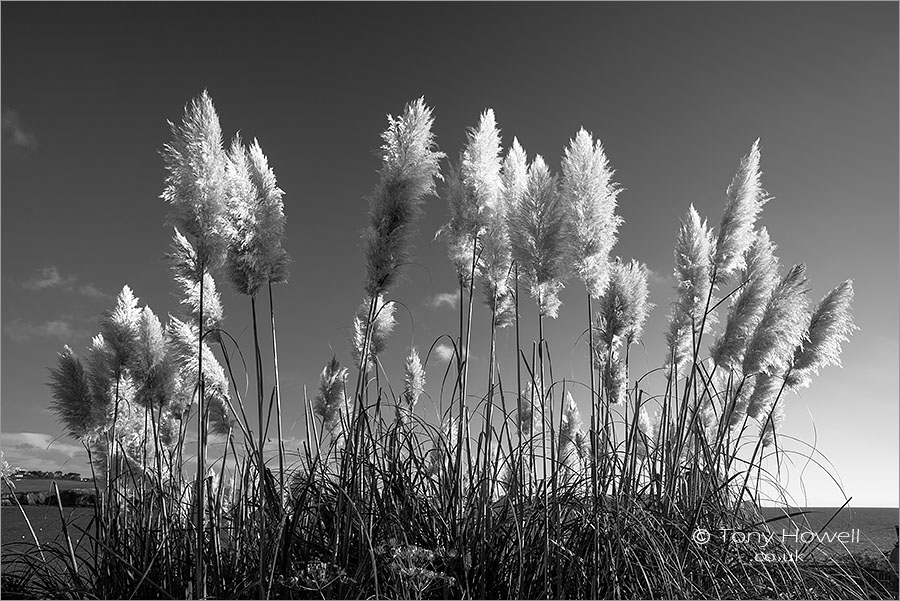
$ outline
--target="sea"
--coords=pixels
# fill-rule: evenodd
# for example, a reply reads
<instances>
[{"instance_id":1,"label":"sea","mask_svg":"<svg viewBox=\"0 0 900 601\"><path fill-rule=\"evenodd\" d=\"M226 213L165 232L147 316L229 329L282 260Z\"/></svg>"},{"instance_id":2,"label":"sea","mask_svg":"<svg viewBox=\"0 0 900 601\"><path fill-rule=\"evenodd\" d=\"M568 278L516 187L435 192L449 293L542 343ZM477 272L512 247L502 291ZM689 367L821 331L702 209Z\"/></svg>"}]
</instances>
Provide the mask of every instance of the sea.
<instances>
[{"instance_id":1,"label":"sea","mask_svg":"<svg viewBox=\"0 0 900 601\"><path fill-rule=\"evenodd\" d=\"M817 555L838 555L849 552L854 554L875 555L891 550L898 541L897 529L900 522L900 507L809 507L803 508L789 507L777 508L769 507L761 510L770 532L789 547L802 548L808 552L814 549Z\"/></svg>"}]
</instances>

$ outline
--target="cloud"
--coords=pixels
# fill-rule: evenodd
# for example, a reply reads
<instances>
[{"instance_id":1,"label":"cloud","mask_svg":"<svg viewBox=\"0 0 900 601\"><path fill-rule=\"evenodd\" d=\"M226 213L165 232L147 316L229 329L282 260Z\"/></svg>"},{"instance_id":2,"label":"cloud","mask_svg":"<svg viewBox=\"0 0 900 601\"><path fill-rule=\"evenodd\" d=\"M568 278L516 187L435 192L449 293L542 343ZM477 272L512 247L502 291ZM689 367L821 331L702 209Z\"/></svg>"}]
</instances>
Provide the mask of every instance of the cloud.
<instances>
[{"instance_id":1,"label":"cloud","mask_svg":"<svg viewBox=\"0 0 900 601\"><path fill-rule=\"evenodd\" d=\"M77 471L85 475L89 474L86 462L87 455L83 447L68 438L54 438L47 434L30 432L1 432L0 437L0 446L3 450L4 458L11 466L26 469L50 471Z\"/></svg>"},{"instance_id":2,"label":"cloud","mask_svg":"<svg viewBox=\"0 0 900 601\"><path fill-rule=\"evenodd\" d=\"M453 309L457 308L459 300L459 291L447 292L439 293L429 298L426 302L428 306L434 309L439 309L445 305Z\"/></svg>"},{"instance_id":3,"label":"cloud","mask_svg":"<svg viewBox=\"0 0 900 601\"><path fill-rule=\"evenodd\" d=\"M667 275L647 267L647 277L649 285L654 285L670 287L674 287L676 283L674 275L670 274Z\"/></svg>"},{"instance_id":4,"label":"cloud","mask_svg":"<svg viewBox=\"0 0 900 601\"><path fill-rule=\"evenodd\" d=\"M43 290L49 288L64 288L73 286L77 279L73 276L65 277L61 276L56 266L49 266L43 268L36 274L22 285L24 289L33 290Z\"/></svg>"},{"instance_id":5,"label":"cloud","mask_svg":"<svg viewBox=\"0 0 900 601\"><path fill-rule=\"evenodd\" d=\"M454 351L452 347L446 344L439 344L433 349L432 353L436 358L440 362L449 362L454 356Z\"/></svg>"},{"instance_id":6,"label":"cloud","mask_svg":"<svg viewBox=\"0 0 900 601\"><path fill-rule=\"evenodd\" d=\"M58 289L76 293L93 298L107 300L111 300L113 297L99 289L92 283L78 284L78 278L73 275L62 276L57 266L53 265L42 268L21 286L27 290L38 291L50 289Z\"/></svg>"},{"instance_id":7,"label":"cloud","mask_svg":"<svg viewBox=\"0 0 900 601\"><path fill-rule=\"evenodd\" d=\"M65 341L69 341L75 338L83 337L89 334L86 330L73 327L67 320L48 320L41 323L26 322L17 319L7 323L3 327L3 333L15 342L26 342L38 338L53 338Z\"/></svg>"},{"instance_id":8,"label":"cloud","mask_svg":"<svg viewBox=\"0 0 900 601\"><path fill-rule=\"evenodd\" d=\"M37 138L32 134L26 131L21 118L17 111L11 109L7 109L3 111L2 124L3 147L13 149L28 151L36 150L38 146Z\"/></svg>"},{"instance_id":9,"label":"cloud","mask_svg":"<svg viewBox=\"0 0 900 601\"><path fill-rule=\"evenodd\" d=\"M89 283L80 286L77 288L77 292L83 295L94 298L108 300L114 298L110 295L97 288L93 283Z\"/></svg>"}]
</instances>

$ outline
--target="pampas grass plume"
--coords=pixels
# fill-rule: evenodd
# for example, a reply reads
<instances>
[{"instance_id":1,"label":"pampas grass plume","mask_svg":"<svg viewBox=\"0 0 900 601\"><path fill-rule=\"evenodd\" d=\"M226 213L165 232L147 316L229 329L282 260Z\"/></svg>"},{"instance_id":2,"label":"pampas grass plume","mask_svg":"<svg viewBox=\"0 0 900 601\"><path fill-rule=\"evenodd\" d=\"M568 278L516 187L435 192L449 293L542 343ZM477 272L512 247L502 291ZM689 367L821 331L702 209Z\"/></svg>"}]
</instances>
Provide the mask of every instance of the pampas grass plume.
<instances>
[{"instance_id":1,"label":"pampas grass plume","mask_svg":"<svg viewBox=\"0 0 900 601\"><path fill-rule=\"evenodd\" d=\"M396 323L394 316L395 308L393 302L385 302L384 297L380 294L375 301L375 315L370 328L367 360L364 366L361 357L365 341L366 330L371 302L370 298L366 297L358 308L353 324L353 334L351 340L351 355L357 367L368 371L373 368L377 357L384 349Z\"/></svg>"},{"instance_id":2,"label":"pampas grass plume","mask_svg":"<svg viewBox=\"0 0 900 601\"><path fill-rule=\"evenodd\" d=\"M672 307L667 335L668 351L665 364L668 372L674 357L674 366L677 371L691 356L694 338L702 332L699 331L710 290L710 262L711 236L705 221L701 222L700 217L692 204L687 215L682 221L675 249L675 271L677 298Z\"/></svg>"},{"instance_id":3,"label":"pampas grass plume","mask_svg":"<svg viewBox=\"0 0 900 601\"><path fill-rule=\"evenodd\" d=\"M608 255L616 241L618 227L624 220L615 214L616 200L621 188L612 179L614 173L600 141L594 141L592 135L582 128L569 143L562 160L562 174L561 193L564 205L568 213L570 243L575 272L584 282L588 292L594 298L599 297L606 285L608 276Z\"/></svg>"},{"instance_id":4,"label":"pampas grass plume","mask_svg":"<svg viewBox=\"0 0 900 601\"><path fill-rule=\"evenodd\" d=\"M520 273L528 284L532 297L537 301L540 313L544 316L556 317L560 303L558 295L566 275L565 254L566 213L558 191L557 178L552 175L542 157L537 156L530 166L528 172L528 183L520 202L509 209L508 217L509 231L512 253L519 266Z\"/></svg>"},{"instance_id":5,"label":"pampas grass plume","mask_svg":"<svg viewBox=\"0 0 900 601\"><path fill-rule=\"evenodd\" d=\"M69 433L77 439L88 438L93 430L101 423L104 412L99 412L83 365L70 347L65 346L63 352L58 354L57 367L50 369L51 408Z\"/></svg>"},{"instance_id":6,"label":"pampas grass plume","mask_svg":"<svg viewBox=\"0 0 900 601\"><path fill-rule=\"evenodd\" d=\"M120 292L112 309L102 315L100 322L100 330L112 353L114 364L114 369L121 370L131 359L136 350L141 310L138 307L138 299L133 293L129 286L125 285Z\"/></svg>"},{"instance_id":7,"label":"pampas grass plume","mask_svg":"<svg viewBox=\"0 0 900 601\"><path fill-rule=\"evenodd\" d=\"M647 281L647 266L635 260L623 264L618 260L609 266L610 276L607 286L600 298L600 309L597 329L607 346L613 346L616 338L623 338L628 345L639 340L646 318L654 305L648 302L649 292Z\"/></svg>"},{"instance_id":8,"label":"pampas grass plume","mask_svg":"<svg viewBox=\"0 0 900 601\"><path fill-rule=\"evenodd\" d=\"M228 154L229 207L229 242L226 266L232 284L239 293L253 296L267 283L285 283L288 278L288 265L292 259L282 247L285 228L285 218L283 206L283 192L277 185L277 180L257 140L248 149L243 146L240 137L236 137Z\"/></svg>"},{"instance_id":9,"label":"pampas grass plume","mask_svg":"<svg viewBox=\"0 0 900 601\"><path fill-rule=\"evenodd\" d=\"M423 97L406 105L403 115L396 119L388 114L388 127L382 134L383 143L381 148L382 166L378 185L370 197L369 225L363 234L367 266L365 289L370 296L384 294L399 278L399 268L409 259L409 248L415 221L421 212L420 206L425 196L434 192L435 180L440 178L438 161L445 155L437 150L432 129L433 121L432 110L425 105Z\"/></svg>"},{"instance_id":10,"label":"pampas grass plume","mask_svg":"<svg viewBox=\"0 0 900 601\"><path fill-rule=\"evenodd\" d=\"M759 139L753 143L748 155L742 158L739 168L726 192L727 201L717 238L713 263L716 285L725 281L730 273L744 267L744 255L748 248L754 241L753 231L755 222L764 205L769 199L761 184Z\"/></svg>"},{"instance_id":11,"label":"pampas grass plume","mask_svg":"<svg viewBox=\"0 0 900 601\"><path fill-rule=\"evenodd\" d=\"M784 369L792 357L795 349L800 343L809 321L807 310L805 264L798 264L793 267L775 287L767 303L762 317L748 345L742 366L744 375L752 375L764 371L770 374L772 369Z\"/></svg>"},{"instance_id":12,"label":"pampas grass plume","mask_svg":"<svg viewBox=\"0 0 900 601\"><path fill-rule=\"evenodd\" d=\"M225 217L226 195L226 170L227 158L223 147L221 127L217 113L208 92L204 90L200 96L187 105L181 126L169 122L173 140L165 145L162 154L168 174L165 188L161 196L171 207L168 222L181 229L197 241L197 250L200 264L216 268L223 260L227 225Z\"/></svg>"},{"instance_id":13,"label":"pampas grass plume","mask_svg":"<svg viewBox=\"0 0 900 601\"><path fill-rule=\"evenodd\" d=\"M178 372L177 386L180 405L184 408L188 406L196 393L199 380L196 355L199 335L197 327L170 315L167 327L167 333L172 352L173 360ZM228 434L233 424L232 418L226 410L230 397L228 384L223 368L204 341L202 353L202 371L204 382L204 405L210 412L210 431L217 434Z\"/></svg>"},{"instance_id":14,"label":"pampas grass plume","mask_svg":"<svg viewBox=\"0 0 900 601\"><path fill-rule=\"evenodd\" d=\"M730 369L740 367L747 346L764 312L768 300L777 281L778 261L774 255L775 245L770 241L767 229L763 228L757 232L756 237L746 255L746 263L741 272L741 279L745 284L729 308L725 329L710 349L715 364Z\"/></svg>"},{"instance_id":15,"label":"pampas grass plume","mask_svg":"<svg viewBox=\"0 0 900 601\"><path fill-rule=\"evenodd\" d=\"M319 394L315 397L312 411L322 419L324 431L332 434L334 439L340 439L339 430L348 417L348 409L345 394L346 381L348 370L342 367L335 356L326 365L321 373Z\"/></svg>"},{"instance_id":16,"label":"pampas grass plume","mask_svg":"<svg viewBox=\"0 0 900 601\"><path fill-rule=\"evenodd\" d=\"M398 405L397 410L397 418L402 423L408 423L420 395L424 392L425 386L425 372L416 348L411 348L405 362L404 390L401 397L401 401Z\"/></svg>"},{"instance_id":17,"label":"pampas grass plume","mask_svg":"<svg viewBox=\"0 0 900 601\"><path fill-rule=\"evenodd\" d=\"M857 328L853 323L850 306L854 295L851 279L844 282L828 293L819 303L813 312L808 330L804 336L802 344L795 349L792 365L788 378L788 385L796 388L808 386L813 374L817 374L821 368L830 365L840 365L841 346Z\"/></svg>"}]
</instances>

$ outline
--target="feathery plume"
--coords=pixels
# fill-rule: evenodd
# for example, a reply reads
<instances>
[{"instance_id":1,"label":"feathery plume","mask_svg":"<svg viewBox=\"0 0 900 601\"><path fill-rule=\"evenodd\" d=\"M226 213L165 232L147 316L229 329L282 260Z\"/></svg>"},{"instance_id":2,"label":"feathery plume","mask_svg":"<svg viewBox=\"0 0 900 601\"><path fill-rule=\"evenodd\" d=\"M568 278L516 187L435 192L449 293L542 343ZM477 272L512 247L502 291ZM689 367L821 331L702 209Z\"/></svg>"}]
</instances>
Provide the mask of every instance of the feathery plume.
<instances>
[{"instance_id":1,"label":"feathery plume","mask_svg":"<svg viewBox=\"0 0 900 601\"><path fill-rule=\"evenodd\" d=\"M287 281L290 257L282 246L285 227L285 219L283 205L283 192L277 185L277 179L256 139L248 150L243 146L240 137L236 137L228 154L229 206L228 211L229 227L229 245L226 265L232 285L240 293L254 296L265 283L283 283Z\"/></svg>"},{"instance_id":2,"label":"feathery plume","mask_svg":"<svg viewBox=\"0 0 900 601\"><path fill-rule=\"evenodd\" d=\"M748 343L762 316L768 300L777 281L778 261L774 254L775 246L770 240L766 228L760 228L746 255L746 263L741 272L741 279L745 284L729 308L725 330L710 349L715 364L729 369L734 369L740 366Z\"/></svg>"},{"instance_id":3,"label":"feathery plume","mask_svg":"<svg viewBox=\"0 0 900 601\"><path fill-rule=\"evenodd\" d=\"M612 179L614 171L610 165L600 140L594 141L592 135L582 128L570 142L563 155L561 193L568 216L570 231L570 242L574 260L574 271L585 284L588 292L594 298L598 298L606 286L608 275L608 255L616 241L618 228L624 220L615 214L617 196L621 189Z\"/></svg>"},{"instance_id":4,"label":"feathery plume","mask_svg":"<svg viewBox=\"0 0 900 601\"><path fill-rule=\"evenodd\" d=\"M357 367L368 371L374 367L377 356L383 351L396 323L394 316L395 308L393 302L385 302L383 295L377 295L375 307L375 315L369 332L368 357L363 367L361 357L364 345L371 301L370 297L366 297L359 307L353 322L353 335L351 339L351 355Z\"/></svg>"},{"instance_id":5,"label":"feathery plume","mask_svg":"<svg viewBox=\"0 0 900 601\"><path fill-rule=\"evenodd\" d=\"M320 377L320 390L313 403L313 412L322 419L323 430L332 435L334 441L342 440L342 428L346 426L349 415L345 394L346 381L348 370L342 367L336 357L333 357L324 368Z\"/></svg>"},{"instance_id":6,"label":"feathery plume","mask_svg":"<svg viewBox=\"0 0 900 601\"><path fill-rule=\"evenodd\" d=\"M651 442L654 440L655 432L655 426L644 406L642 405L639 410L638 417L638 431L634 434L637 436L636 443L636 449L639 457L645 457L649 455Z\"/></svg>"},{"instance_id":7,"label":"feathery plume","mask_svg":"<svg viewBox=\"0 0 900 601\"><path fill-rule=\"evenodd\" d=\"M164 329L154 312L148 307L141 309L138 327L136 351L128 366L137 387L134 400L140 406L152 408L166 406L174 392L174 366L170 357Z\"/></svg>"},{"instance_id":8,"label":"feathery plume","mask_svg":"<svg viewBox=\"0 0 900 601\"><path fill-rule=\"evenodd\" d=\"M499 131L496 126L492 109L488 109L482 116L478 129L470 134L470 142L464 154L463 169L467 188L483 207L479 238L481 243L479 252L477 269L484 288L485 302L494 316L497 327L504 327L512 323L514 309L509 281L511 261L511 253L506 215L508 204L505 199L504 176L501 167Z\"/></svg>"},{"instance_id":9,"label":"feathery plume","mask_svg":"<svg viewBox=\"0 0 900 601\"><path fill-rule=\"evenodd\" d=\"M416 348L411 348L405 362L405 366L404 389L401 397L401 401L397 407L397 419L402 423L408 423L420 395L424 392L425 386L425 372L420 360L418 352Z\"/></svg>"},{"instance_id":10,"label":"feathery plume","mask_svg":"<svg viewBox=\"0 0 900 601\"><path fill-rule=\"evenodd\" d=\"M185 114L181 126L169 122L173 140L164 146L162 154L168 174L166 178L166 187L160 197L172 206L168 219L170 223L181 229L196 240L199 263L214 268L222 263L227 226L225 218L226 190L226 159L218 116L208 92L204 90L202 94L185 107Z\"/></svg>"},{"instance_id":11,"label":"feathery plume","mask_svg":"<svg viewBox=\"0 0 900 601\"><path fill-rule=\"evenodd\" d=\"M450 215L448 223L441 227L436 234L434 238L443 238L447 246L449 259L454 266L458 281L468 290L471 286L471 270L469 266L473 258L473 250L476 216L472 214L473 205L469 202L467 192L459 164L451 163L448 167L443 194L447 202Z\"/></svg>"},{"instance_id":12,"label":"feathery plume","mask_svg":"<svg viewBox=\"0 0 900 601\"><path fill-rule=\"evenodd\" d=\"M469 130L467 142L462 159L462 175L467 189L478 212L481 213L499 203L502 192L501 169L501 140L493 109L488 108L482 113L477 127Z\"/></svg>"},{"instance_id":13,"label":"feathery plume","mask_svg":"<svg viewBox=\"0 0 900 601\"><path fill-rule=\"evenodd\" d=\"M503 194L501 198L507 210L518 205L528 185L528 166L527 155L517 138L513 138L513 144L507 152L502 164L501 178Z\"/></svg>"},{"instance_id":14,"label":"feathery plume","mask_svg":"<svg viewBox=\"0 0 900 601\"><path fill-rule=\"evenodd\" d=\"M761 426L760 436L762 440L762 447L765 448L774 444L777 431L779 430L784 420L784 400L779 400L772 409L771 419L764 422Z\"/></svg>"},{"instance_id":15,"label":"feathery plume","mask_svg":"<svg viewBox=\"0 0 900 601\"><path fill-rule=\"evenodd\" d=\"M726 191L726 206L719 229L713 262L713 271L715 275L714 286L723 283L731 272L744 267L744 254L754 240L753 228L756 220L764 205L769 199L761 184L759 138L753 144L749 154L742 159L738 170Z\"/></svg>"},{"instance_id":16,"label":"feathery plume","mask_svg":"<svg viewBox=\"0 0 900 601\"><path fill-rule=\"evenodd\" d=\"M134 296L130 288L126 284L117 297L114 307L103 315L100 321L100 329L103 336L112 353L115 369L120 370L130 361L132 356L136 351L140 314L138 306L138 298Z\"/></svg>"},{"instance_id":17,"label":"feathery plume","mask_svg":"<svg viewBox=\"0 0 900 601\"><path fill-rule=\"evenodd\" d=\"M694 340L702 334L700 328L710 291L710 260L711 236L705 221L701 222L700 217L692 204L687 215L682 221L675 249L676 266L674 272L677 281L676 288L678 296L672 307L667 335L668 351L665 364L667 373L673 365L676 371L692 357ZM711 325L711 314L706 320L706 326Z\"/></svg>"},{"instance_id":18,"label":"feathery plume","mask_svg":"<svg viewBox=\"0 0 900 601\"><path fill-rule=\"evenodd\" d=\"M196 392L199 379L196 352L198 345L199 332L196 327L170 315L167 329L167 333L175 367L178 371L177 394L182 410L187 407ZM204 383L204 406L209 410L210 431L217 434L227 434L234 422L226 409L230 398L229 387L223 368L204 341L202 355L202 372Z\"/></svg>"},{"instance_id":19,"label":"feathery plume","mask_svg":"<svg viewBox=\"0 0 900 601\"><path fill-rule=\"evenodd\" d=\"M489 225L490 215L499 205L502 189L500 151L500 137L492 108L482 113L477 127L468 129L466 147L461 154L458 167L451 167L446 194L451 219L436 235L446 239L450 259L456 268L459 281L468 288L471 284L471 262L474 256L473 245L485 232Z\"/></svg>"},{"instance_id":20,"label":"feathery plume","mask_svg":"<svg viewBox=\"0 0 900 601\"><path fill-rule=\"evenodd\" d=\"M400 266L408 260L410 240L416 219L421 212L420 206L424 197L434 192L435 180L440 178L438 161L445 156L436 149L432 127L433 121L432 110L425 105L424 97L407 104L402 116L396 119L388 114L388 127L382 135L383 143L381 148L382 162L379 184L370 197L369 227L363 233L367 262L366 291L370 296L384 294L398 278Z\"/></svg>"},{"instance_id":21,"label":"feathery plume","mask_svg":"<svg viewBox=\"0 0 900 601\"><path fill-rule=\"evenodd\" d=\"M494 315L497 327L506 327L514 323L516 317L514 291L511 282L512 253L510 240L508 212L519 204L527 186L528 171L526 154L516 138L506 154L500 174L501 182L501 192L497 202L487 209L487 223L482 238L480 273L483 279L486 303Z\"/></svg>"},{"instance_id":22,"label":"feathery plume","mask_svg":"<svg viewBox=\"0 0 900 601\"><path fill-rule=\"evenodd\" d=\"M566 390L565 404L561 419L558 442L558 455L563 465L579 473L582 464L582 460L584 455L586 438L583 429L583 422L576 404L570 392Z\"/></svg>"},{"instance_id":23,"label":"feathery plume","mask_svg":"<svg viewBox=\"0 0 900 601\"><path fill-rule=\"evenodd\" d=\"M746 414L755 419L760 419L768 413L783 387L784 379L783 375L761 373L756 376L752 391L745 402L741 402L740 398L732 417L731 423L732 427L738 426L745 416L742 409L746 408Z\"/></svg>"},{"instance_id":24,"label":"feathery plume","mask_svg":"<svg viewBox=\"0 0 900 601\"><path fill-rule=\"evenodd\" d=\"M518 405L517 409L520 426L519 434L521 439L527 439L531 437L535 430L535 425L534 412L535 406L540 407L542 400L541 396L542 384L539 374L534 374L534 380L530 379L526 382L526 386L521 392L518 398Z\"/></svg>"},{"instance_id":25,"label":"feathery plume","mask_svg":"<svg viewBox=\"0 0 900 601\"><path fill-rule=\"evenodd\" d=\"M94 426L100 431L105 430L113 416L114 402L114 383L117 371L114 351L101 334L96 335L92 340L86 363L86 372L92 398L92 413L95 417Z\"/></svg>"},{"instance_id":26,"label":"feathery plume","mask_svg":"<svg viewBox=\"0 0 900 601\"><path fill-rule=\"evenodd\" d=\"M57 368L50 370L51 408L69 433L77 439L89 438L105 419L105 410L97 406L83 366L80 360L69 347L65 346L63 352L58 354Z\"/></svg>"},{"instance_id":27,"label":"feathery plume","mask_svg":"<svg viewBox=\"0 0 900 601\"><path fill-rule=\"evenodd\" d=\"M792 366L787 378L789 386L796 388L809 386L813 374L817 374L821 368L830 365L840 365L841 346L857 328L853 323L850 307L854 293L851 280L847 280L828 293L819 303L813 312L808 329L803 338L803 343L795 349Z\"/></svg>"},{"instance_id":28,"label":"feathery plume","mask_svg":"<svg viewBox=\"0 0 900 601\"><path fill-rule=\"evenodd\" d=\"M607 390L607 397L610 403L616 405L620 405L624 403L627 395L628 375L624 360L620 353L613 351L610 360L602 364L605 385Z\"/></svg>"},{"instance_id":29,"label":"feathery plume","mask_svg":"<svg viewBox=\"0 0 900 601\"><path fill-rule=\"evenodd\" d=\"M565 256L565 245L566 215L559 195L556 176L552 176L542 157L537 156L528 170L528 183L519 203L509 208L508 219L509 233L513 256L519 265L521 274L529 286L531 295L537 302L541 315L556 318L560 303L558 295L566 275Z\"/></svg>"},{"instance_id":30,"label":"feathery plume","mask_svg":"<svg viewBox=\"0 0 900 601\"><path fill-rule=\"evenodd\" d=\"M742 371L746 376L761 372L772 373L772 369L783 369L787 367L795 348L799 345L809 320L807 310L805 264L798 264L793 267L775 287L767 303L766 307L750 341L742 365Z\"/></svg>"},{"instance_id":31,"label":"feathery plume","mask_svg":"<svg viewBox=\"0 0 900 601\"><path fill-rule=\"evenodd\" d=\"M654 305L647 301L649 295L646 265L632 259L627 265L617 261L610 266L610 275L608 283L601 297L597 328L608 347L614 344L616 338L621 338L625 340L626 345L636 342L640 337L647 315Z\"/></svg>"},{"instance_id":32,"label":"feathery plume","mask_svg":"<svg viewBox=\"0 0 900 601\"><path fill-rule=\"evenodd\" d=\"M181 298L180 303L184 308L186 313L194 323L198 323L200 315L201 273L200 263L195 248L185 236L176 228L173 237L171 252L167 254L174 279L181 291ZM214 280L208 269L203 268L202 272L203 300L203 329L204 333L218 330L224 318L224 312Z\"/></svg>"}]
</instances>

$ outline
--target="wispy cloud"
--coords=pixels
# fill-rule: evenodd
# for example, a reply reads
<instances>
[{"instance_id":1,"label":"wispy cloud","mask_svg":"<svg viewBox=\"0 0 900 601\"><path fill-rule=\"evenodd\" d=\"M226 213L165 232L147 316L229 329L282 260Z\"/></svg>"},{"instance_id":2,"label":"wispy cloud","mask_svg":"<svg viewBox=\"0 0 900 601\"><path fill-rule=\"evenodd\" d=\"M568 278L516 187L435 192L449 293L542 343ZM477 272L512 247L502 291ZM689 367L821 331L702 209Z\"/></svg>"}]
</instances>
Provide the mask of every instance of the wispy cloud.
<instances>
[{"instance_id":1,"label":"wispy cloud","mask_svg":"<svg viewBox=\"0 0 900 601\"><path fill-rule=\"evenodd\" d=\"M454 351L452 347L446 344L439 344L433 349L432 353L436 358L440 362L448 362L452 359L454 355Z\"/></svg>"},{"instance_id":2,"label":"wispy cloud","mask_svg":"<svg viewBox=\"0 0 900 601\"><path fill-rule=\"evenodd\" d=\"M101 290L91 283L77 286L77 292L83 295L94 298L108 300L112 298L112 295L106 293Z\"/></svg>"},{"instance_id":3,"label":"wispy cloud","mask_svg":"<svg viewBox=\"0 0 900 601\"><path fill-rule=\"evenodd\" d=\"M0 437L0 446L3 450L4 457L11 466L27 469L50 471L60 470L81 472L85 476L86 462L86 453L83 447L73 442L68 438L55 439L49 435L43 433L25 432L1 432Z\"/></svg>"},{"instance_id":4,"label":"wispy cloud","mask_svg":"<svg viewBox=\"0 0 900 601\"><path fill-rule=\"evenodd\" d=\"M666 274L652 269L648 267L647 272L648 283L652 285L670 287L674 287L676 283L674 275L670 273Z\"/></svg>"},{"instance_id":5,"label":"wispy cloud","mask_svg":"<svg viewBox=\"0 0 900 601\"><path fill-rule=\"evenodd\" d=\"M439 309L444 306L454 309L457 308L459 301L459 291L447 292L439 293L427 299L426 304L433 309Z\"/></svg>"},{"instance_id":6,"label":"wispy cloud","mask_svg":"<svg viewBox=\"0 0 900 601\"><path fill-rule=\"evenodd\" d=\"M68 321L60 319L54 320L49 320L39 323L24 321L17 319L3 325L3 332L12 340L18 342L26 342L38 338L55 338L66 342L89 335L87 331L75 327Z\"/></svg>"},{"instance_id":7,"label":"wispy cloud","mask_svg":"<svg viewBox=\"0 0 900 601\"><path fill-rule=\"evenodd\" d=\"M78 278L73 275L62 275L57 266L51 265L40 269L21 286L27 290L38 291L50 289L58 289L76 293L93 298L107 300L112 300L112 295L105 293L92 283L79 284Z\"/></svg>"},{"instance_id":8,"label":"wispy cloud","mask_svg":"<svg viewBox=\"0 0 900 601\"><path fill-rule=\"evenodd\" d=\"M41 269L31 278L22 285L24 289L33 290L42 290L50 288L65 288L73 286L77 280L74 276L62 277L57 266L49 266Z\"/></svg>"},{"instance_id":9,"label":"wispy cloud","mask_svg":"<svg viewBox=\"0 0 900 601\"><path fill-rule=\"evenodd\" d=\"M37 138L32 134L26 131L21 118L18 112L12 109L5 109L3 112L2 123L3 149L17 149L27 151L37 150L38 144Z\"/></svg>"}]
</instances>

